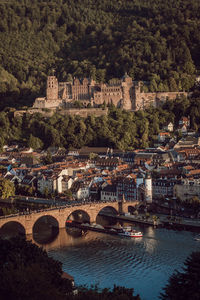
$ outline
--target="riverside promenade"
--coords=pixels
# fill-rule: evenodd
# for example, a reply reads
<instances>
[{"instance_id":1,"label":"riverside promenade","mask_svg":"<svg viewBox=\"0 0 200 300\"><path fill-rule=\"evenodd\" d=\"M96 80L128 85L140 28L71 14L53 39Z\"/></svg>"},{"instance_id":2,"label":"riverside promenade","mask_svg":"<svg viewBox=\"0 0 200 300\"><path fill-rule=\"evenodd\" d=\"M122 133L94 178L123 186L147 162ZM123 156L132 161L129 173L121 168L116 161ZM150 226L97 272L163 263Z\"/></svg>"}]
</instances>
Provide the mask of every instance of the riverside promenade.
<instances>
[{"instance_id":1,"label":"riverside promenade","mask_svg":"<svg viewBox=\"0 0 200 300\"><path fill-rule=\"evenodd\" d=\"M149 226L160 227L164 227L172 229L189 230L195 230L200 232L200 219L194 219L182 217L172 216L170 215L153 213L148 216L147 218L145 214L133 215L129 215L127 214L114 216L112 215L105 214L103 215L109 217L126 222L131 222L143 225Z\"/></svg>"}]
</instances>

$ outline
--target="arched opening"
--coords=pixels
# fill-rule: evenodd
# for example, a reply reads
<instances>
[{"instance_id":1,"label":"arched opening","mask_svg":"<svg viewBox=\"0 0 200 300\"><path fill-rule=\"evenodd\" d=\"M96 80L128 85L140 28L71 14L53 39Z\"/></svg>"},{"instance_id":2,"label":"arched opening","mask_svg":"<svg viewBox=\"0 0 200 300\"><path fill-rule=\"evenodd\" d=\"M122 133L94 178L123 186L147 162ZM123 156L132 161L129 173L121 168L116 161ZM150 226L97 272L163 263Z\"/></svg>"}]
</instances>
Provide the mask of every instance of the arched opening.
<instances>
[{"instance_id":1,"label":"arched opening","mask_svg":"<svg viewBox=\"0 0 200 300\"><path fill-rule=\"evenodd\" d=\"M118 215L118 211L113 207L111 206L107 206L100 210L96 218L96 223L101 225L104 226L115 225L117 221L115 217Z\"/></svg>"},{"instance_id":2,"label":"arched opening","mask_svg":"<svg viewBox=\"0 0 200 300\"><path fill-rule=\"evenodd\" d=\"M79 228L79 225L82 224L90 224L90 217L87 212L86 212L82 210L75 210L69 215L66 221L66 231L68 234L74 237L79 237L84 234L87 233L87 230L83 230ZM70 223L68 222L67 221L70 221Z\"/></svg>"},{"instance_id":3,"label":"arched opening","mask_svg":"<svg viewBox=\"0 0 200 300\"><path fill-rule=\"evenodd\" d=\"M54 241L57 236L59 232L59 226L58 222L54 217L47 215L48 216L43 216L38 219L35 223L33 227L33 233L32 231L33 239L39 244L45 244Z\"/></svg>"},{"instance_id":4,"label":"arched opening","mask_svg":"<svg viewBox=\"0 0 200 300\"><path fill-rule=\"evenodd\" d=\"M26 234L26 232L24 226L18 222L14 221L9 221L9 222L3 225L0 229L0 237L4 239L8 239L12 237L21 236L25 236Z\"/></svg>"},{"instance_id":5,"label":"arched opening","mask_svg":"<svg viewBox=\"0 0 200 300\"><path fill-rule=\"evenodd\" d=\"M133 206L128 206L128 212L132 215L137 214L137 209Z\"/></svg>"},{"instance_id":6,"label":"arched opening","mask_svg":"<svg viewBox=\"0 0 200 300\"><path fill-rule=\"evenodd\" d=\"M90 225L90 217L87 212L86 212L83 210L77 210L73 211L68 217L67 220L71 220L79 223L89 223Z\"/></svg>"},{"instance_id":7,"label":"arched opening","mask_svg":"<svg viewBox=\"0 0 200 300\"><path fill-rule=\"evenodd\" d=\"M140 213L145 213L146 211L146 205L145 204L141 204L140 206L139 204L138 211Z\"/></svg>"}]
</instances>

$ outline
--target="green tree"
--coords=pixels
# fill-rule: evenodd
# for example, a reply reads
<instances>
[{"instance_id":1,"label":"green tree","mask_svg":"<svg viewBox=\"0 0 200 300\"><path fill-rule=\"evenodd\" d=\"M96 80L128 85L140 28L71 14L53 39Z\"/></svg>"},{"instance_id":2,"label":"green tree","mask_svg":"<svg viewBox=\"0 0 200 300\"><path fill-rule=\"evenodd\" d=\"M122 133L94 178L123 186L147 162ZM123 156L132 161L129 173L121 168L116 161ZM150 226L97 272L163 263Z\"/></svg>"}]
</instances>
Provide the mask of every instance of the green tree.
<instances>
[{"instance_id":1,"label":"green tree","mask_svg":"<svg viewBox=\"0 0 200 300\"><path fill-rule=\"evenodd\" d=\"M66 197L70 200L72 199L72 191L69 189L67 189L64 193Z\"/></svg>"},{"instance_id":2,"label":"green tree","mask_svg":"<svg viewBox=\"0 0 200 300\"><path fill-rule=\"evenodd\" d=\"M78 294L75 299L78 300L83 300L87 298L87 299L94 300L107 300L111 299L122 300L139 300L141 299L139 295L134 296L134 289L131 288L131 289L119 286L114 285L113 289L110 289L106 288L101 291L98 290L98 287L96 287L88 289L84 287L83 287L80 289Z\"/></svg>"},{"instance_id":3,"label":"green tree","mask_svg":"<svg viewBox=\"0 0 200 300\"><path fill-rule=\"evenodd\" d=\"M163 288L163 292L161 294L161 299L164 300L181 300L188 299L197 300L199 299L200 281L199 282L200 274L200 252L193 252L186 260L184 263L183 271L181 272L176 271L169 279L167 285Z\"/></svg>"},{"instance_id":4,"label":"green tree","mask_svg":"<svg viewBox=\"0 0 200 300\"><path fill-rule=\"evenodd\" d=\"M98 156L98 154L96 153L90 152L89 157L90 160L93 160L97 158Z\"/></svg>"},{"instance_id":5,"label":"green tree","mask_svg":"<svg viewBox=\"0 0 200 300\"><path fill-rule=\"evenodd\" d=\"M4 240L0 239L0 294L2 300L11 299L11 300L30 299L67 299L66 294L72 292L72 286L70 281L62 278L62 267L61 263L49 257L46 252L37 246L20 238L13 238L9 240Z\"/></svg>"},{"instance_id":6,"label":"green tree","mask_svg":"<svg viewBox=\"0 0 200 300\"><path fill-rule=\"evenodd\" d=\"M49 194L49 191L47 187L45 187L43 191L43 194L45 198L48 198Z\"/></svg>"},{"instance_id":7,"label":"green tree","mask_svg":"<svg viewBox=\"0 0 200 300\"><path fill-rule=\"evenodd\" d=\"M53 161L52 155L50 151L47 151L47 153L43 160L44 160L45 165L46 164L50 164L54 162Z\"/></svg>"},{"instance_id":8,"label":"green tree","mask_svg":"<svg viewBox=\"0 0 200 300\"><path fill-rule=\"evenodd\" d=\"M13 183L9 180L5 179L1 179L0 182L0 198L5 199L15 195L15 187Z\"/></svg>"},{"instance_id":9,"label":"green tree","mask_svg":"<svg viewBox=\"0 0 200 300\"><path fill-rule=\"evenodd\" d=\"M34 149L34 150L38 149L42 149L44 144L43 143L38 137L35 137L31 134L28 141L28 146Z\"/></svg>"}]
</instances>

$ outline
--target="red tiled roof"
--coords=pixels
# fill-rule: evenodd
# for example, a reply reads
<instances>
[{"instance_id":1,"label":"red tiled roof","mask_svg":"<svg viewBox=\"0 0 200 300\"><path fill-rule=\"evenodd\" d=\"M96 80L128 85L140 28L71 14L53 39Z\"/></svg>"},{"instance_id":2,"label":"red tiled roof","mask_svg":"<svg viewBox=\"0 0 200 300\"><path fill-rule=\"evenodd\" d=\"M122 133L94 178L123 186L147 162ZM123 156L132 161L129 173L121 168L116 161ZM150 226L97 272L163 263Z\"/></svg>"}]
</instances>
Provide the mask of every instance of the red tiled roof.
<instances>
[{"instance_id":1,"label":"red tiled roof","mask_svg":"<svg viewBox=\"0 0 200 300\"><path fill-rule=\"evenodd\" d=\"M162 136L169 136L171 134L168 132L160 132L159 135Z\"/></svg>"}]
</instances>

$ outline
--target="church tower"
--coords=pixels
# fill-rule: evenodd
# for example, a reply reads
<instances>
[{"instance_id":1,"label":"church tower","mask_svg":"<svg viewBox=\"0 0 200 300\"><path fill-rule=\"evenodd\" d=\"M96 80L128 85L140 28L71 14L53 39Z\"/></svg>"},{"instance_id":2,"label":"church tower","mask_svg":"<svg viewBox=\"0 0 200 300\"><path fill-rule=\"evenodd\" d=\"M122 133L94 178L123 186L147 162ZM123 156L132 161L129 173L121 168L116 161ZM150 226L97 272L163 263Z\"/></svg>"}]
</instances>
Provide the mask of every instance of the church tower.
<instances>
[{"instance_id":1,"label":"church tower","mask_svg":"<svg viewBox=\"0 0 200 300\"><path fill-rule=\"evenodd\" d=\"M46 93L46 97L47 101L50 100L57 100L58 98L58 81L56 77L54 76L48 76L47 81Z\"/></svg>"}]
</instances>

